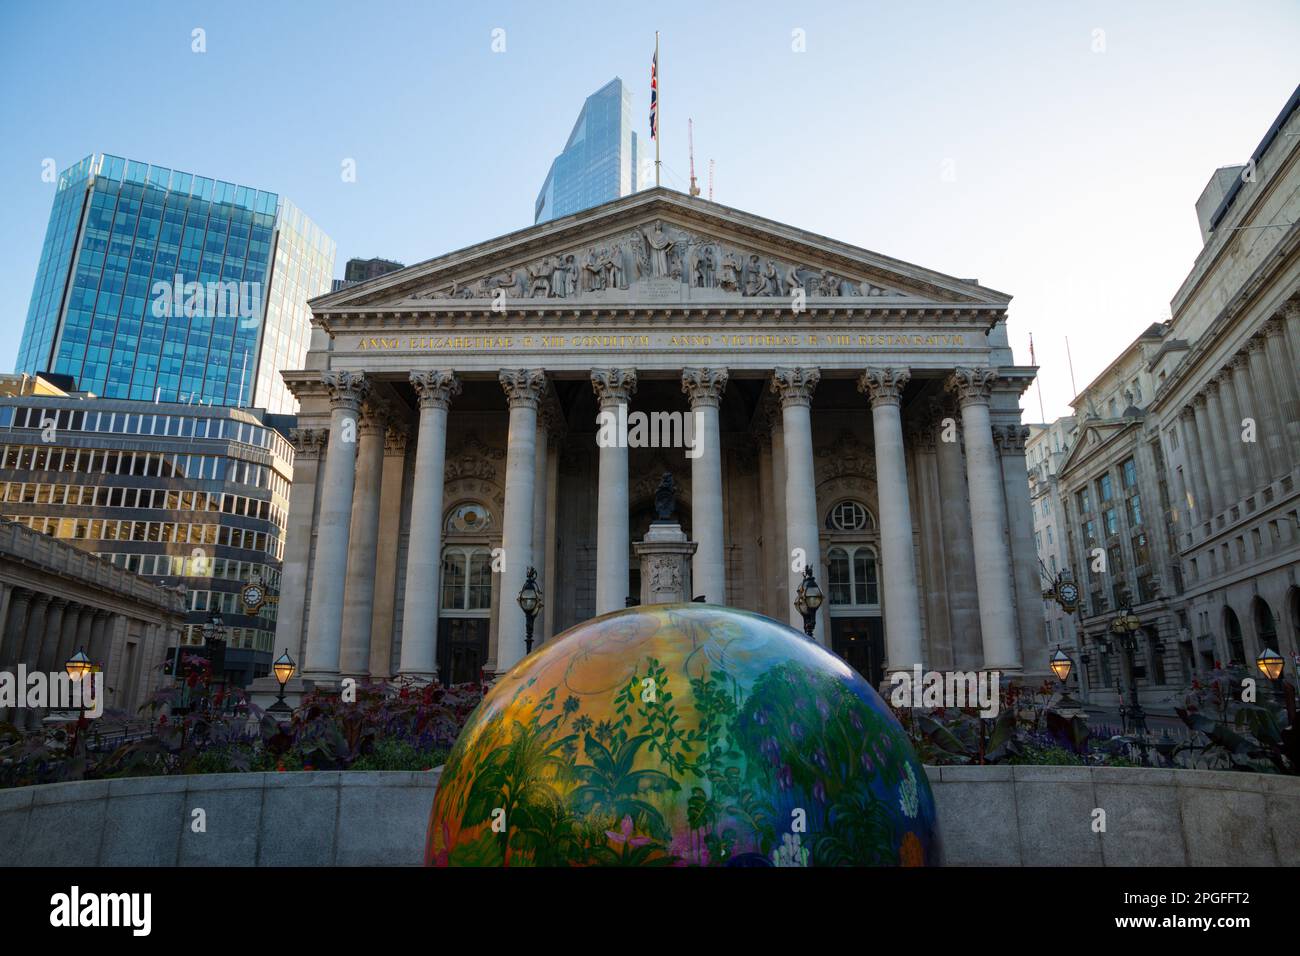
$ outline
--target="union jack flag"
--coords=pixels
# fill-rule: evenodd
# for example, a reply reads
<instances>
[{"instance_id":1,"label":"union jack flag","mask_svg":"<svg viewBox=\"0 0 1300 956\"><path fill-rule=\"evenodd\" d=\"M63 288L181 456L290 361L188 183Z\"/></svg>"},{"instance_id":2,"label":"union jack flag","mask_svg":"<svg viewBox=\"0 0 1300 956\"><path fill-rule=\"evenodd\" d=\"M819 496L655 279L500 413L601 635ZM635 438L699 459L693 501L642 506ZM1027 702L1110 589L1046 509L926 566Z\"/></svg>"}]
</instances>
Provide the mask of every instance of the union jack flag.
<instances>
[{"instance_id":1,"label":"union jack flag","mask_svg":"<svg viewBox=\"0 0 1300 956\"><path fill-rule=\"evenodd\" d=\"M658 119L658 93L657 70L657 49L652 59L652 65L650 79L650 133L651 139L657 139Z\"/></svg>"}]
</instances>

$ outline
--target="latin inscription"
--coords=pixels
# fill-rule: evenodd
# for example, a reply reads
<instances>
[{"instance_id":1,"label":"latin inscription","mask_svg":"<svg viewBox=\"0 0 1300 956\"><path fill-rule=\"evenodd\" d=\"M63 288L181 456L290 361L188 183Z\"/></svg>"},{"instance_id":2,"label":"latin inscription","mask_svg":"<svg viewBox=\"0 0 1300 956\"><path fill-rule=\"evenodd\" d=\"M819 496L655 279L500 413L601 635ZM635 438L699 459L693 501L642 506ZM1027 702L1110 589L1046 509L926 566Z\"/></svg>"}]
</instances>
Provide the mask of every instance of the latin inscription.
<instances>
[{"instance_id":1,"label":"latin inscription","mask_svg":"<svg viewBox=\"0 0 1300 956\"><path fill-rule=\"evenodd\" d=\"M900 348L961 348L966 346L966 333L757 332L753 333L716 332L594 333L577 332L566 334L491 335L487 334L397 336L361 336L356 341L356 351L411 352L433 352L438 353L468 351L504 352L515 351L560 351L734 350L785 348L833 349Z\"/></svg>"}]
</instances>

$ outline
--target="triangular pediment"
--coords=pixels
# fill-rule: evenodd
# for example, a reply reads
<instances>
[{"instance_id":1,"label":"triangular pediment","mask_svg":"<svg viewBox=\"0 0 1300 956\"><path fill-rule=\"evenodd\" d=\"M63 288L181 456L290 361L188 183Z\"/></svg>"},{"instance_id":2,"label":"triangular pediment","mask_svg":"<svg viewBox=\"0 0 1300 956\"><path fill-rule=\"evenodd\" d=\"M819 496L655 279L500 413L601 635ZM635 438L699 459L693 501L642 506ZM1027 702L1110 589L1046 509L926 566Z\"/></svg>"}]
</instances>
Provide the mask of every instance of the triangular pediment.
<instances>
[{"instance_id":1,"label":"triangular pediment","mask_svg":"<svg viewBox=\"0 0 1300 956\"><path fill-rule=\"evenodd\" d=\"M1066 474L1076 466L1086 461L1093 455L1101 451L1115 439L1137 423L1135 419L1117 419L1105 420L1093 418L1085 421L1080 427L1074 442L1060 468L1058 474Z\"/></svg>"},{"instance_id":2,"label":"triangular pediment","mask_svg":"<svg viewBox=\"0 0 1300 956\"><path fill-rule=\"evenodd\" d=\"M536 307L632 307L663 304L741 305L783 301L801 293L810 302L909 307L958 305L1005 309L1010 297L982 286L667 189L657 187L573 215L508 234L311 300L316 317L345 313L484 307L507 300L509 309Z\"/></svg>"}]
</instances>

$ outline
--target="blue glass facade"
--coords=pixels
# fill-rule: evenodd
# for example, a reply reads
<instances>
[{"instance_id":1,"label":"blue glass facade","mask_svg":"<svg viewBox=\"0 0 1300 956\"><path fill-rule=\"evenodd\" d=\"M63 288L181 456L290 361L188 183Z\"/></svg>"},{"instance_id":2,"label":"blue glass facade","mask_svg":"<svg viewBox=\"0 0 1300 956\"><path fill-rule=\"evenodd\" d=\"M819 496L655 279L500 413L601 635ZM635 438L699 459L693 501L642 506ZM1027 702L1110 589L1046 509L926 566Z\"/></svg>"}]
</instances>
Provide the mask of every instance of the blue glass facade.
<instances>
[{"instance_id":1,"label":"blue glass facade","mask_svg":"<svg viewBox=\"0 0 1300 956\"><path fill-rule=\"evenodd\" d=\"M15 370L32 373L51 371L72 376L80 389L111 398L260 406L276 413L296 412L296 403L278 378L279 369L302 366L309 332L306 298L328 291L335 251L334 243L297 209L273 193L98 153L65 171L60 177Z\"/></svg>"},{"instance_id":2,"label":"blue glass facade","mask_svg":"<svg viewBox=\"0 0 1300 956\"><path fill-rule=\"evenodd\" d=\"M540 223L578 212L634 192L638 189L637 135L633 129L630 92L617 77L587 99L562 152L553 162L535 204L535 223Z\"/></svg>"}]
</instances>

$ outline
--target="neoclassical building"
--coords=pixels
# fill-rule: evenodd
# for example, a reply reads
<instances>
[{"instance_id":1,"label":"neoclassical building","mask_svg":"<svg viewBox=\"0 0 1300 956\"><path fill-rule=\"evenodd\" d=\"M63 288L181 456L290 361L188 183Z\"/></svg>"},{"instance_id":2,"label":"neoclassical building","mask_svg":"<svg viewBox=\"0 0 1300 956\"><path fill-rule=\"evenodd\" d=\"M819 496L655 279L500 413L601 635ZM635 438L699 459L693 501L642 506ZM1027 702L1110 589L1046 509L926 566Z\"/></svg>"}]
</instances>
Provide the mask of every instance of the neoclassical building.
<instances>
[{"instance_id":1,"label":"neoclassical building","mask_svg":"<svg viewBox=\"0 0 1300 956\"><path fill-rule=\"evenodd\" d=\"M546 595L537 639L639 600L645 583L633 547L648 531L663 473L675 477L678 520L694 545L687 594L803 624L793 605L801 559L811 562L826 594L815 636L872 679L913 664L1034 675L1047 672L1039 580L1030 513L1019 399L1035 370L1015 364L1005 332L1007 294L686 195L658 187L427 261L311 301L314 331L306 368L283 373L301 403L276 643L302 655L305 676L327 685L345 676L434 676L452 683L507 670L525 654L525 618L515 599L532 565ZM690 452L678 443L598 444L597 416L603 410L617 415L693 413L699 440Z\"/></svg>"}]
</instances>

